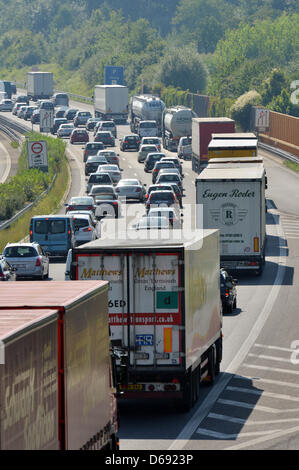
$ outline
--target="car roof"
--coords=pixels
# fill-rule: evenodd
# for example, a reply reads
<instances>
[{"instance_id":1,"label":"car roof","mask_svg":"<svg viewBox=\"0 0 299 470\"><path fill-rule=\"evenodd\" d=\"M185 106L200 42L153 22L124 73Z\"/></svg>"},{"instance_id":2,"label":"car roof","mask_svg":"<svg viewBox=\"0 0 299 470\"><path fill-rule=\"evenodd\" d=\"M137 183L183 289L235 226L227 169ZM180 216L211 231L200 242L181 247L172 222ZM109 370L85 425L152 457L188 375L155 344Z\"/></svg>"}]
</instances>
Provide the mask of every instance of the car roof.
<instances>
[{"instance_id":1,"label":"car roof","mask_svg":"<svg viewBox=\"0 0 299 470\"><path fill-rule=\"evenodd\" d=\"M78 213L77 215L76 213L76 218L90 219L90 215L88 214Z\"/></svg>"},{"instance_id":2,"label":"car roof","mask_svg":"<svg viewBox=\"0 0 299 470\"><path fill-rule=\"evenodd\" d=\"M136 183L140 184L141 182L137 179L132 179L126 178L128 179L124 179L120 180L119 185L120 183L131 182L132 184Z\"/></svg>"},{"instance_id":3,"label":"car roof","mask_svg":"<svg viewBox=\"0 0 299 470\"><path fill-rule=\"evenodd\" d=\"M25 243L20 242L18 243L7 243L5 247L5 248L9 246L9 247L20 246L35 246L40 245L36 242L23 242Z\"/></svg>"},{"instance_id":4,"label":"car roof","mask_svg":"<svg viewBox=\"0 0 299 470\"><path fill-rule=\"evenodd\" d=\"M171 190L158 190L160 191L156 191L153 193L151 193L156 195L157 193L161 193L166 194L164 193L169 194L173 194L173 191Z\"/></svg>"},{"instance_id":5,"label":"car roof","mask_svg":"<svg viewBox=\"0 0 299 470\"><path fill-rule=\"evenodd\" d=\"M149 212L163 212L161 211L168 212L175 212L175 209L171 207L158 207L156 208L151 208Z\"/></svg>"},{"instance_id":6,"label":"car roof","mask_svg":"<svg viewBox=\"0 0 299 470\"><path fill-rule=\"evenodd\" d=\"M92 199L88 196L74 196L69 200L71 201L75 200L88 199L86 198L90 199Z\"/></svg>"}]
</instances>

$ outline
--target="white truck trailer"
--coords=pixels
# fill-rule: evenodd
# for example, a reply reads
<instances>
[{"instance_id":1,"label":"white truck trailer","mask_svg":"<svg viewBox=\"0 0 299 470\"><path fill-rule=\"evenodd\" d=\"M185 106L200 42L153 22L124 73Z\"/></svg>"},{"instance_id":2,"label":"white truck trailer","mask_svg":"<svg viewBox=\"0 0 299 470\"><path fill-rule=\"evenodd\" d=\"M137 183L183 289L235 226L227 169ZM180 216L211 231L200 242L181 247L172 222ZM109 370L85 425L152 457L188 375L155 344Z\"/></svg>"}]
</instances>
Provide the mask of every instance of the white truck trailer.
<instances>
[{"instance_id":1,"label":"white truck trailer","mask_svg":"<svg viewBox=\"0 0 299 470\"><path fill-rule=\"evenodd\" d=\"M115 123L122 124L127 122L128 114L128 87L121 85L96 85L94 91L94 109L95 117L99 117L103 120L114 120Z\"/></svg>"},{"instance_id":2,"label":"white truck trailer","mask_svg":"<svg viewBox=\"0 0 299 470\"><path fill-rule=\"evenodd\" d=\"M162 115L163 111L165 108L165 104L158 96L147 94L134 96L130 99L129 108L130 126L131 132L138 134L139 130L139 126L141 121L155 121L157 126L159 136L161 135Z\"/></svg>"},{"instance_id":3,"label":"white truck trailer","mask_svg":"<svg viewBox=\"0 0 299 470\"><path fill-rule=\"evenodd\" d=\"M209 164L196 179L196 203L203 206L203 218L198 223L203 223L203 229L216 228L220 230L220 266L228 271L251 271L257 274L261 274L265 261L266 234L265 229L265 195L266 177L263 163L228 161L217 163L213 158L213 163ZM258 157L249 157L253 159Z\"/></svg>"},{"instance_id":4,"label":"white truck trailer","mask_svg":"<svg viewBox=\"0 0 299 470\"><path fill-rule=\"evenodd\" d=\"M219 371L222 354L222 313L220 299L219 230L211 230L196 233L192 241L183 240L180 230L174 230L174 236L171 240L160 237L156 240L146 240L139 234L134 233L134 240L97 240L78 247L72 250L71 278L77 280L103 279L109 281L109 319L112 345L119 356L117 363L117 389L125 397L139 397L150 398L159 397L179 399L185 409L190 409L198 398L200 383L204 381L213 383L215 376Z\"/></svg>"},{"instance_id":5,"label":"white truck trailer","mask_svg":"<svg viewBox=\"0 0 299 470\"><path fill-rule=\"evenodd\" d=\"M168 108L164 110L162 118L162 137L163 147L171 151L177 151L179 141L181 137L190 137L192 133L192 118L196 118L196 115L191 109L184 106L173 106L175 107Z\"/></svg>"},{"instance_id":6,"label":"white truck trailer","mask_svg":"<svg viewBox=\"0 0 299 470\"><path fill-rule=\"evenodd\" d=\"M53 72L42 72L27 72L27 95L30 100L36 101L40 99L50 99L53 94Z\"/></svg>"}]
</instances>

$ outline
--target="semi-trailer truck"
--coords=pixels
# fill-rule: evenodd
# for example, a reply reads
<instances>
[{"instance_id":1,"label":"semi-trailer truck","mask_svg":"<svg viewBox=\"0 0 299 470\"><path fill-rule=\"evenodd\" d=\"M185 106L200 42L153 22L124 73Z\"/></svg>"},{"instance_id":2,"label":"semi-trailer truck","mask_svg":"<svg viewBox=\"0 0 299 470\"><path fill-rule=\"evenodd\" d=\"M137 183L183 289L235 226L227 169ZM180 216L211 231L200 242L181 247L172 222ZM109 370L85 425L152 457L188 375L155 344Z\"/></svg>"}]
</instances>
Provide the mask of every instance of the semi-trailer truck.
<instances>
[{"instance_id":1,"label":"semi-trailer truck","mask_svg":"<svg viewBox=\"0 0 299 470\"><path fill-rule=\"evenodd\" d=\"M165 107L165 103L157 96L148 94L132 96L129 103L129 108L130 128L133 133L139 134L140 122L145 121L156 121L157 131L159 136L161 135L162 119L162 114Z\"/></svg>"},{"instance_id":2,"label":"semi-trailer truck","mask_svg":"<svg viewBox=\"0 0 299 470\"><path fill-rule=\"evenodd\" d=\"M216 228L220 230L220 266L229 272L240 271L248 271L261 274L265 261L266 234L265 229L265 195L266 177L263 163L227 161L217 163L213 158L213 163L209 163L196 179L196 203L202 205L203 210L202 217L197 224L203 224L203 229ZM254 159L259 157L247 157Z\"/></svg>"},{"instance_id":3,"label":"semi-trailer truck","mask_svg":"<svg viewBox=\"0 0 299 470\"><path fill-rule=\"evenodd\" d=\"M94 111L95 117L98 117L105 121L106 120L113 120L119 124L124 124L127 122L128 114L128 87L121 85L96 85L94 91Z\"/></svg>"},{"instance_id":4,"label":"semi-trailer truck","mask_svg":"<svg viewBox=\"0 0 299 470\"><path fill-rule=\"evenodd\" d=\"M206 381L213 383L215 376L219 371L222 357L222 313L220 299L219 233L216 229L195 233L191 241L182 236L181 231L175 229L171 240L160 235L156 240L147 240L140 234L135 232L132 240L121 236L116 240L100 240L88 243L72 250L71 279L83 280L100 279L109 281L109 318L112 345L119 356L116 366L117 372L117 390L124 398L131 397L178 399L184 409L190 409L198 398L200 382Z\"/></svg>"},{"instance_id":5,"label":"semi-trailer truck","mask_svg":"<svg viewBox=\"0 0 299 470\"><path fill-rule=\"evenodd\" d=\"M36 101L40 99L46 100L51 98L53 94L53 72L43 72L39 71L37 72L27 72L27 95L30 100Z\"/></svg>"},{"instance_id":6,"label":"semi-trailer truck","mask_svg":"<svg viewBox=\"0 0 299 470\"><path fill-rule=\"evenodd\" d=\"M108 283L101 281L79 282L53 281L45 283L41 281L22 282L10 282L0 288L0 353L4 359L0 365L0 449L38 450L45 449L78 450L106 449L117 450L118 446L117 430L118 426L117 407L112 378L114 376L110 345L108 319Z\"/></svg>"},{"instance_id":7,"label":"semi-trailer truck","mask_svg":"<svg viewBox=\"0 0 299 470\"><path fill-rule=\"evenodd\" d=\"M190 137L192 132L192 120L197 116L191 109L184 106L172 106L174 107L164 109L162 117L162 137L163 147L171 151L177 151L180 138L183 137Z\"/></svg>"}]
</instances>

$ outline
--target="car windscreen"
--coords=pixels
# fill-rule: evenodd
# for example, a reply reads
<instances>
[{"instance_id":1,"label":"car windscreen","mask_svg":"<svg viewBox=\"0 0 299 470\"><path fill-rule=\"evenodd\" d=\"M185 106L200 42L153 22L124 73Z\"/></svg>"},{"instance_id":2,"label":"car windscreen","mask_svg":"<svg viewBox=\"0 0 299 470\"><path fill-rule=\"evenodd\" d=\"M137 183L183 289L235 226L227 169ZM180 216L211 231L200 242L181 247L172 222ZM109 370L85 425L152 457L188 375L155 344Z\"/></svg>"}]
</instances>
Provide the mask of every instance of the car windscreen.
<instances>
[{"instance_id":1,"label":"car windscreen","mask_svg":"<svg viewBox=\"0 0 299 470\"><path fill-rule=\"evenodd\" d=\"M10 257L14 258L15 257L22 257L20 258L29 257L34 257L38 255L36 250L32 247L28 246L16 246L12 247L7 247L4 251L4 256L8 258Z\"/></svg>"},{"instance_id":2,"label":"car windscreen","mask_svg":"<svg viewBox=\"0 0 299 470\"><path fill-rule=\"evenodd\" d=\"M87 219L75 218L75 217L73 218L75 229L76 230L77 230L84 227L89 226L89 223Z\"/></svg>"},{"instance_id":3,"label":"car windscreen","mask_svg":"<svg viewBox=\"0 0 299 470\"><path fill-rule=\"evenodd\" d=\"M164 181L179 181L179 179L180 179L178 175L174 173L175 174L162 174L159 178L159 180Z\"/></svg>"},{"instance_id":4,"label":"car windscreen","mask_svg":"<svg viewBox=\"0 0 299 470\"><path fill-rule=\"evenodd\" d=\"M100 183L104 182L107 183L111 183L111 179L110 179L109 175L105 174L99 174L101 173L94 175L93 174L89 181L89 183Z\"/></svg>"},{"instance_id":5,"label":"car windscreen","mask_svg":"<svg viewBox=\"0 0 299 470\"><path fill-rule=\"evenodd\" d=\"M110 193L111 194L107 193L102 193L104 194L98 194L95 199L96 203L97 201L106 200L115 200L116 198L116 196Z\"/></svg>"},{"instance_id":6,"label":"car windscreen","mask_svg":"<svg viewBox=\"0 0 299 470\"><path fill-rule=\"evenodd\" d=\"M141 123L140 124L140 128L153 128L157 127L156 123L154 122L143 122Z\"/></svg>"}]
</instances>

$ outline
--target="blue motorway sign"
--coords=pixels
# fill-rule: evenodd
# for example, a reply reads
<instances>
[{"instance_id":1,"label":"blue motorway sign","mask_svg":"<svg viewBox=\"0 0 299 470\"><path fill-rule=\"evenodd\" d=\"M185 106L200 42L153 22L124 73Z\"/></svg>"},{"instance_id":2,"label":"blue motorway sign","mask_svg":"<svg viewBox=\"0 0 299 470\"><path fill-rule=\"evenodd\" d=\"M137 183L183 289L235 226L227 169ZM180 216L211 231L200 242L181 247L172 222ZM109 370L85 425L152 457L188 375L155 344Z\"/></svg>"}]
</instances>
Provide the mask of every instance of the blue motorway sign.
<instances>
[{"instance_id":1,"label":"blue motorway sign","mask_svg":"<svg viewBox=\"0 0 299 470\"><path fill-rule=\"evenodd\" d=\"M105 66L105 84L108 85L123 85L124 83L124 68L121 66Z\"/></svg>"}]
</instances>

